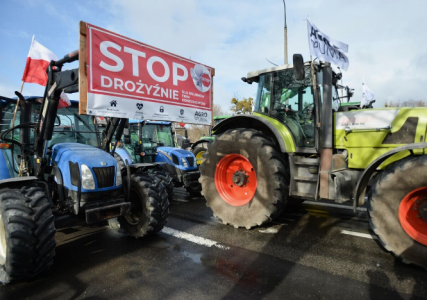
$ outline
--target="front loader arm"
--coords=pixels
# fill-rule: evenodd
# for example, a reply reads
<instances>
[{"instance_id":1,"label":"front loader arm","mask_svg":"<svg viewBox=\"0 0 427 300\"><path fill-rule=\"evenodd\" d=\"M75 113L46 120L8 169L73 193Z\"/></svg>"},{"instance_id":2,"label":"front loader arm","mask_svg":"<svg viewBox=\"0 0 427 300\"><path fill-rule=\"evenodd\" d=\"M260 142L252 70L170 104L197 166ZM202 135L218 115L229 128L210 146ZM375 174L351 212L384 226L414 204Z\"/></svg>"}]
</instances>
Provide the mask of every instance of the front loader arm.
<instances>
[{"instance_id":1,"label":"front loader arm","mask_svg":"<svg viewBox=\"0 0 427 300\"><path fill-rule=\"evenodd\" d=\"M78 68L76 69L61 71L64 64L78 60L79 56L78 51L74 51L58 61L51 61L46 71L48 76L48 81L45 90L41 110L39 116L35 139L35 152L36 158L35 167L35 171L39 178L43 176L47 161L45 157L47 141L51 140L52 136L61 93L64 91L71 93L78 92Z\"/></svg>"}]
</instances>

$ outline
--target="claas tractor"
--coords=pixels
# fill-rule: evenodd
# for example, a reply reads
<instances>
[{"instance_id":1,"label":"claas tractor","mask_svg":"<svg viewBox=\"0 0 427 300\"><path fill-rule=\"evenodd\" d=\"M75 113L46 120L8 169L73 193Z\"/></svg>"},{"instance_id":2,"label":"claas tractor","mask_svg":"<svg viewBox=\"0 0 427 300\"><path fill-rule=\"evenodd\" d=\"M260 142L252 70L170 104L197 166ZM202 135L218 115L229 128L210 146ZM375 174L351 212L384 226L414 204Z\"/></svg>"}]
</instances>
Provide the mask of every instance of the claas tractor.
<instances>
[{"instance_id":1,"label":"claas tractor","mask_svg":"<svg viewBox=\"0 0 427 300\"><path fill-rule=\"evenodd\" d=\"M118 140L123 130L126 120L116 119L110 121L109 131L104 134L101 142L93 116L78 115L78 102L71 100L71 106L58 109L61 92L73 93L78 91L78 69L62 71L63 64L78 60L78 52L73 52L60 60L51 62L47 69L48 79L44 97L24 97L16 91L17 98L0 97L1 110L0 157L0 282L5 284L30 278L45 270L52 264L55 253L55 237L56 227L66 219L66 224L77 222L80 217L87 223L91 224L117 218L122 230L132 237L139 237L158 232L165 225L169 204L166 191L160 180L145 171L150 165L141 166L128 164L123 173L112 154L105 150L107 144L111 143L115 133Z\"/></svg>"},{"instance_id":2,"label":"claas tractor","mask_svg":"<svg viewBox=\"0 0 427 300\"><path fill-rule=\"evenodd\" d=\"M124 129L124 137L120 147L115 150L122 160L126 158L135 163L157 163L161 165L162 169L156 168L151 171L159 178L160 178L168 191L169 199L172 200L174 187L185 187L191 196L200 196L201 187L199 182L200 172L197 168L195 156L189 151L177 148L172 129L172 123L163 121L137 120L129 120L128 126Z\"/></svg>"},{"instance_id":3,"label":"claas tractor","mask_svg":"<svg viewBox=\"0 0 427 300\"><path fill-rule=\"evenodd\" d=\"M231 226L250 228L267 223L283 212L290 201L319 200L330 200L339 203L353 202L354 209L366 203L370 225L383 247L405 262L427 268L427 165L426 144L427 108L372 108L362 109L358 103L343 105L337 89L340 76L333 71L329 63L317 62L303 62L302 55L294 55L293 65L285 65L252 72L242 79L246 84L258 83L255 107L252 115L239 115L228 118L213 128L216 138L209 146L203 157L203 162L200 167L202 191L214 215Z\"/></svg>"}]
</instances>

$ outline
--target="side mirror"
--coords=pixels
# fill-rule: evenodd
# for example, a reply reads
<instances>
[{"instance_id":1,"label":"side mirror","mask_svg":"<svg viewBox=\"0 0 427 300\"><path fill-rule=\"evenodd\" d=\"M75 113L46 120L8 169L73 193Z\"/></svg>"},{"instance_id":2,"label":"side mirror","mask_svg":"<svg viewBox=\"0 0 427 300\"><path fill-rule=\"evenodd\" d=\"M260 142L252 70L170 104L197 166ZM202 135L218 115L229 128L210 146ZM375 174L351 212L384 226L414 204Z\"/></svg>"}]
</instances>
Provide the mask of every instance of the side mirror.
<instances>
[{"instance_id":1,"label":"side mirror","mask_svg":"<svg viewBox=\"0 0 427 300\"><path fill-rule=\"evenodd\" d=\"M299 81L304 79L305 77L304 62L303 58L301 54L294 54L293 57L293 67L294 71L295 79Z\"/></svg>"}]
</instances>

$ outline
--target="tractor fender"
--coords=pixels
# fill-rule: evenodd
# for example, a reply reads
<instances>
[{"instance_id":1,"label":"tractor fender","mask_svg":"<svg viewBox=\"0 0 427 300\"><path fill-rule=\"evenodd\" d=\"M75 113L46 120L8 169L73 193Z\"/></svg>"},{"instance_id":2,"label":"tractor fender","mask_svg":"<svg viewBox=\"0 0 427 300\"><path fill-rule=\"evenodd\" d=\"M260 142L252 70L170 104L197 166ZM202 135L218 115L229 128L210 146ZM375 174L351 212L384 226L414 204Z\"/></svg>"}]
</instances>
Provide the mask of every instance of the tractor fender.
<instances>
[{"instance_id":1,"label":"tractor fender","mask_svg":"<svg viewBox=\"0 0 427 300\"><path fill-rule=\"evenodd\" d=\"M380 156L371 163L363 172L357 183L354 196L353 206L354 212L359 205L363 205L365 201L366 188L373 174L382 163L393 155L403 151L410 151L412 155L414 154L412 150L417 149L422 149L427 148L427 143L414 143L410 144L400 147L398 147Z\"/></svg>"},{"instance_id":2,"label":"tractor fender","mask_svg":"<svg viewBox=\"0 0 427 300\"><path fill-rule=\"evenodd\" d=\"M12 186L18 187L26 185L31 182L36 182L40 180L35 176L26 176L24 177L17 177L5 179L0 180L0 188L7 187L14 187Z\"/></svg>"},{"instance_id":3,"label":"tractor fender","mask_svg":"<svg viewBox=\"0 0 427 300\"><path fill-rule=\"evenodd\" d=\"M241 128L249 128L257 130L262 132L269 137L273 139L274 143L280 147L281 152L293 152L292 149L287 149L283 136L283 132L282 134L277 127L276 127L270 122L264 118L254 115L239 115L237 116L229 117L213 127L212 131L216 136L230 129ZM285 130L289 131L285 125L281 123ZM292 142L293 145L293 139Z\"/></svg>"},{"instance_id":4,"label":"tractor fender","mask_svg":"<svg viewBox=\"0 0 427 300\"><path fill-rule=\"evenodd\" d=\"M126 149L122 148L117 148L116 147L115 154L117 153L123 161L124 163L126 160L130 163L128 164L132 164L132 158L128 151Z\"/></svg>"},{"instance_id":5,"label":"tractor fender","mask_svg":"<svg viewBox=\"0 0 427 300\"><path fill-rule=\"evenodd\" d=\"M199 145L204 143L208 143L209 144L213 142L215 138L213 137L211 138L203 138L199 140L192 144L191 148L194 149Z\"/></svg>"}]
</instances>

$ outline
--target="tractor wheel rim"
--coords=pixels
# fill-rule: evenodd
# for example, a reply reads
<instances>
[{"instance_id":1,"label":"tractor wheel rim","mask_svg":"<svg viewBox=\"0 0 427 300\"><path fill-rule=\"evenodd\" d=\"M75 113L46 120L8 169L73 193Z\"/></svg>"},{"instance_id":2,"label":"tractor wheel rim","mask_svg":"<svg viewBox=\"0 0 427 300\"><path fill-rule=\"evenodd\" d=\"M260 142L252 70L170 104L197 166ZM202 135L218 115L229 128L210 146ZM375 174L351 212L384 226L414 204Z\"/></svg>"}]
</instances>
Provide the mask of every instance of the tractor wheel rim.
<instances>
[{"instance_id":1,"label":"tractor wheel rim","mask_svg":"<svg viewBox=\"0 0 427 300\"><path fill-rule=\"evenodd\" d=\"M215 185L218 192L222 199L227 203L233 206L243 206L250 202L254 196L257 188L257 178L255 169L249 160L245 157L239 154L230 154L223 157L218 163L215 172Z\"/></svg>"},{"instance_id":2,"label":"tractor wheel rim","mask_svg":"<svg viewBox=\"0 0 427 300\"><path fill-rule=\"evenodd\" d=\"M398 213L399 217L400 224L404 230L411 238L420 243L427 246L427 187L423 187L412 191L406 195L403 199L400 204Z\"/></svg>"},{"instance_id":3,"label":"tractor wheel rim","mask_svg":"<svg viewBox=\"0 0 427 300\"><path fill-rule=\"evenodd\" d=\"M196 161L197 165L200 165L202 162L202 157L205 152L206 151L199 151L201 152L197 153L196 157Z\"/></svg>"},{"instance_id":4,"label":"tractor wheel rim","mask_svg":"<svg viewBox=\"0 0 427 300\"><path fill-rule=\"evenodd\" d=\"M0 265L4 265L6 261L7 246L6 241L6 232L2 216L0 215Z\"/></svg>"}]
</instances>

